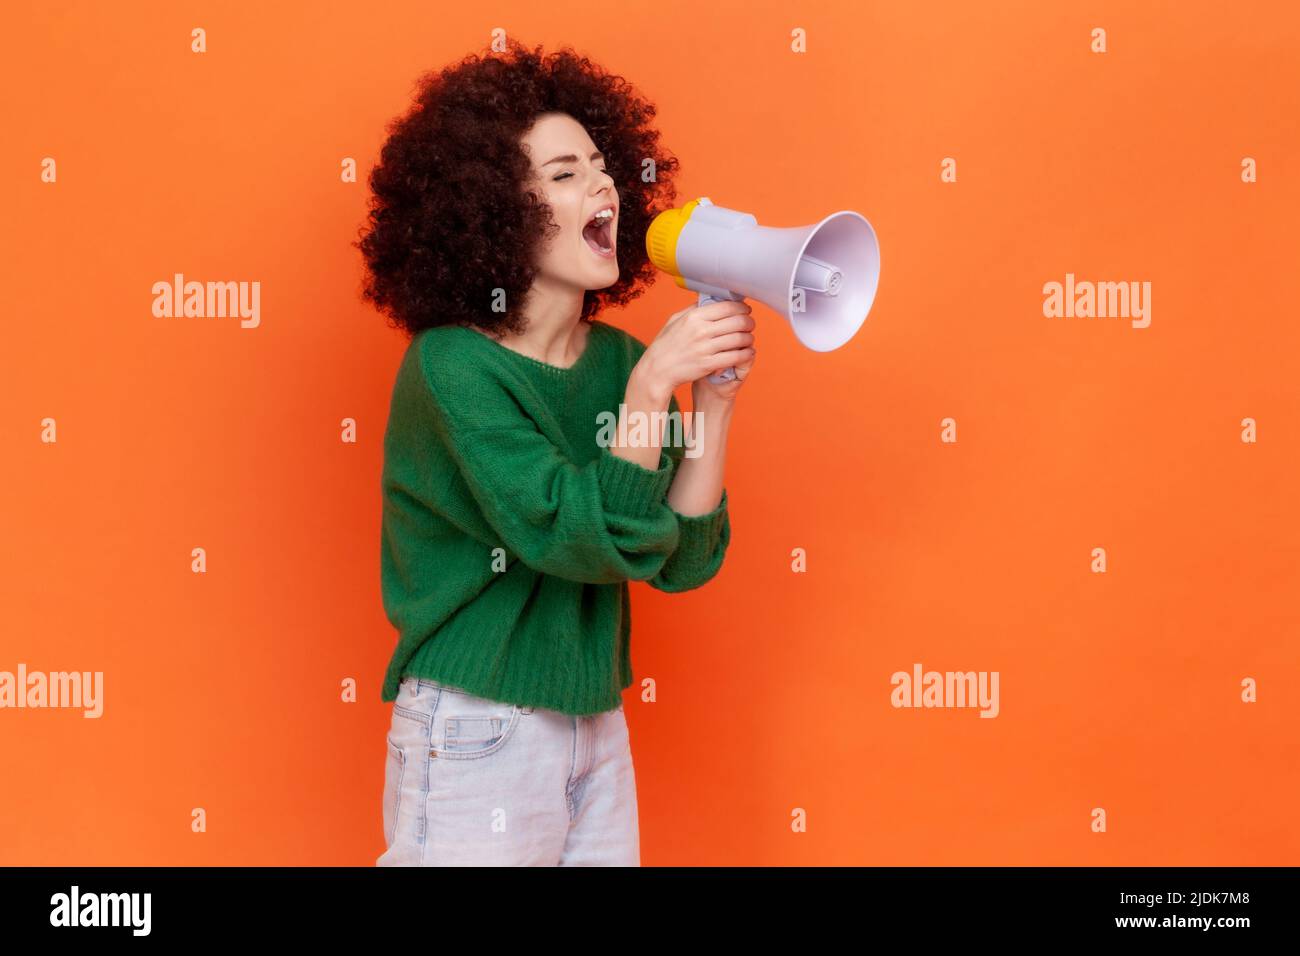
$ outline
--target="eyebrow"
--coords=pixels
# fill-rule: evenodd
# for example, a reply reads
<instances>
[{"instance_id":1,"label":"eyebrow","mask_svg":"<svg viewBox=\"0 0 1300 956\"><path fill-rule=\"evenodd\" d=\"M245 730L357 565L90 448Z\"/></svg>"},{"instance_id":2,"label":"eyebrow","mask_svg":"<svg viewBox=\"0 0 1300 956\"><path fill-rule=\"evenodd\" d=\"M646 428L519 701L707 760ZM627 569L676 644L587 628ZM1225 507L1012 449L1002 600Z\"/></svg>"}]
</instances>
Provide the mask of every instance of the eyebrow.
<instances>
[{"instance_id":1,"label":"eyebrow","mask_svg":"<svg viewBox=\"0 0 1300 956\"><path fill-rule=\"evenodd\" d=\"M559 162L578 162L579 156L572 154L565 154L567 155L558 156L541 165L544 166ZM592 162L598 159L605 159L604 154L599 151L595 151L590 158Z\"/></svg>"}]
</instances>

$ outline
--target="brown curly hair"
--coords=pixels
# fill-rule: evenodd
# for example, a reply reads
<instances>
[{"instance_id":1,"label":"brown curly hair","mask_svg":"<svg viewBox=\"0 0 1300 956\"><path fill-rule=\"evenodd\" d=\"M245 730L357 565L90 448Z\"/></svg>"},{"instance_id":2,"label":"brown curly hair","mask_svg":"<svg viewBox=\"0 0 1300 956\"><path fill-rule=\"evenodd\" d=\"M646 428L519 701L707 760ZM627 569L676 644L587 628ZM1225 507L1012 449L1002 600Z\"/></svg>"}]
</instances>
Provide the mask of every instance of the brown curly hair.
<instances>
[{"instance_id":1,"label":"brown curly hair","mask_svg":"<svg viewBox=\"0 0 1300 956\"><path fill-rule=\"evenodd\" d=\"M643 241L652 217L672 203L678 161L658 145L659 133L650 127L657 110L621 76L612 75L568 47L548 55L511 40L505 53L470 54L457 63L420 76L412 109L388 125L388 138L368 181L373 194L367 223L358 242L367 270L361 295L411 336L436 325L472 324L495 334L525 331L522 307L535 276L534 252L557 227L545 202L526 187L533 168L520 140L541 113L565 112L581 124L603 154L619 195L617 258L620 277L609 288L585 292L581 318L587 322L606 305L622 305L639 296L654 275ZM496 289L505 290L505 313L491 309ZM654 175L645 181L646 160L653 160Z\"/></svg>"}]
</instances>

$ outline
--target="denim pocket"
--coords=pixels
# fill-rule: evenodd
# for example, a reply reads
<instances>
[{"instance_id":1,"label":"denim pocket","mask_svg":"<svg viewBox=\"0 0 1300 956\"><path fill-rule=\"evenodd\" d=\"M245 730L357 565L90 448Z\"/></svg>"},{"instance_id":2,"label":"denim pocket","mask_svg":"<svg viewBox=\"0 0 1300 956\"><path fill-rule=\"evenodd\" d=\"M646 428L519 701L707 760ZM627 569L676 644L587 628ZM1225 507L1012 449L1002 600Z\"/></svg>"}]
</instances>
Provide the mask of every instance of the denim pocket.
<instances>
[{"instance_id":1,"label":"denim pocket","mask_svg":"<svg viewBox=\"0 0 1300 956\"><path fill-rule=\"evenodd\" d=\"M387 751L385 774L385 790L383 812L383 823L386 846L392 846L394 840L397 821L400 809L405 770L405 754L388 735L386 739Z\"/></svg>"},{"instance_id":2,"label":"denim pocket","mask_svg":"<svg viewBox=\"0 0 1300 956\"><path fill-rule=\"evenodd\" d=\"M458 691L444 692L436 717L435 726L441 733L441 745L438 749L438 757L450 759L465 759L485 757L500 750L516 731L523 709L517 705L489 700Z\"/></svg>"},{"instance_id":3,"label":"denim pocket","mask_svg":"<svg viewBox=\"0 0 1300 956\"><path fill-rule=\"evenodd\" d=\"M430 752L434 709L437 695L433 693L420 694L414 681L404 679L392 709L392 716L386 742L387 751L383 808L383 822L385 837L390 847L399 842L422 841L425 821L423 797L427 790L427 766Z\"/></svg>"}]
</instances>

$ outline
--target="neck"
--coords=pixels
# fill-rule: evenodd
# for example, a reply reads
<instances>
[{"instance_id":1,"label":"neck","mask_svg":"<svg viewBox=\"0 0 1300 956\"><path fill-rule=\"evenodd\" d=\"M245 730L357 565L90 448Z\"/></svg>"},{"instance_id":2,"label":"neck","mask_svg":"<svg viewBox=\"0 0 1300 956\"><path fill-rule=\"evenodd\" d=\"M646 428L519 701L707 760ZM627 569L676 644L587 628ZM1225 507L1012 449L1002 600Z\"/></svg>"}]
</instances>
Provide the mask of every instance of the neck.
<instances>
[{"instance_id":1,"label":"neck","mask_svg":"<svg viewBox=\"0 0 1300 956\"><path fill-rule=\"evenodd\" d=\"M544 362L563 367L570 365L582 354L587 331L579 328L585 291L571 285L555 283L539 276L531 288L524 307L526 330L518 336L509 336L505 339L515 350Z\"/></svg>"}]
</instances>

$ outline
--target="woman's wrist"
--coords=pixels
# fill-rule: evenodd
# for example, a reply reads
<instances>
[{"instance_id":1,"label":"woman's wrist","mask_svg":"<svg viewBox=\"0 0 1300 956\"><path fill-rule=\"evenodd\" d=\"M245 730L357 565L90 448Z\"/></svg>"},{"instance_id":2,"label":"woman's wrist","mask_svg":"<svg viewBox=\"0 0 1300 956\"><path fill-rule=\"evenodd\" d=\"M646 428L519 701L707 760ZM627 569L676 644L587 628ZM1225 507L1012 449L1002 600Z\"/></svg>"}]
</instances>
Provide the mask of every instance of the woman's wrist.
<instances>
[{"instance_id":1,"label":"woman's wrist","mask_svg":"<svg viewBox=\"0 0 1300 956\"><path fill-rule=\"evenodd\" d=\"M697 382L693 384L692 393L692 406L694 410L710 412L712 416L729 420L735 406L735 395L728 397L721 396L710 387L702 386Z\"/></svg>"},{"instance_id":2,"label":"woman's wrist","mask_svg":"<svg viewBox=\"0 0 1300 956\"><path fill-rule=\"evenodd\" d=\"M729 422L735 408L734 400L726 398L721 398L714 394L706 392L694 394L692 408L697 411L711 413L709 416Z\"/></svg>"},{"instance_id":3,"label":"woman's wrist","mask_svg":"<svg viewBox=\"0 0 1300 956\"><path fill-rule=\"evenodd\" d=\"M629 403L661 410L667 409L673 393L673 387L659 377L649 362L644 357L636 363L630 374L627 389L628 398L636 397L638 401Z\"/></svg>"}]
</instances>

